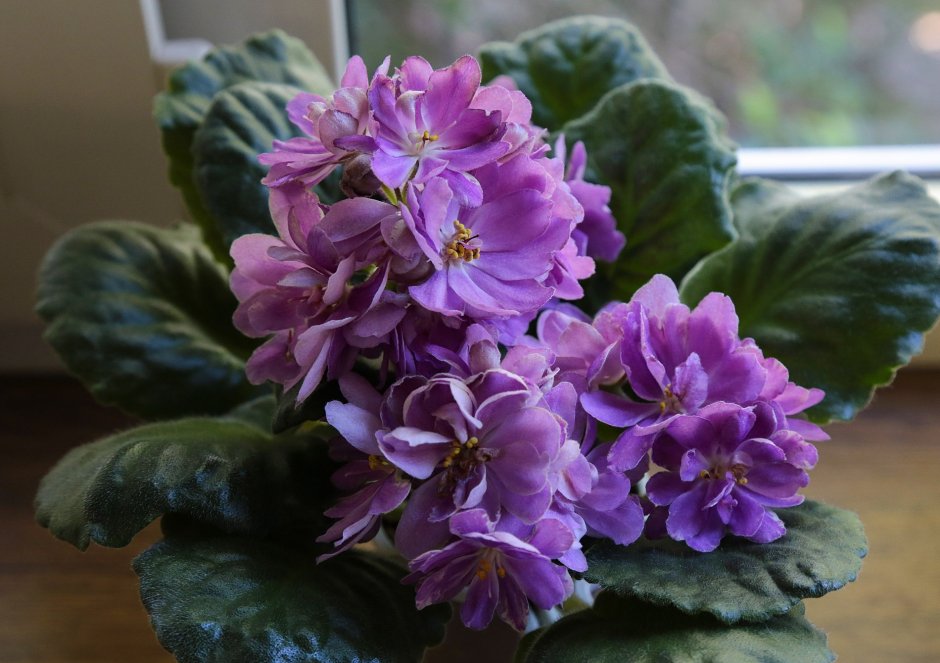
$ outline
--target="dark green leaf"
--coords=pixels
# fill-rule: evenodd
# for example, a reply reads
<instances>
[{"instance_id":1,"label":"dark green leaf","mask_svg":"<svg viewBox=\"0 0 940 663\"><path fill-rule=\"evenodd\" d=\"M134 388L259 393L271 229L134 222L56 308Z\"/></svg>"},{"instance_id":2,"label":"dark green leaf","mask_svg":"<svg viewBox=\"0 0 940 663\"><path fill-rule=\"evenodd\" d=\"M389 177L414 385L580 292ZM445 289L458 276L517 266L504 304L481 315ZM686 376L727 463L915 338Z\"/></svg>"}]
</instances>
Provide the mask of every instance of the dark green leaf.
<instances>
[{"instance_id":1,"label":"dark green leaf","mask_svg":"<svg viewBox=\"0 0 940 663\"><path fill-rule=\"evenodd\" d=\"M232 418L252 425L267 433L272 431L272 424L277 406L276 396L272 393L264 395L240 405L226 414L226 418Z\"/></svg>"},{"instance_id":2,"label":"dark green leaf","mask_svg":"<svg viewBox=\"0 0 940 663\"><path fill-rule=\"evenodd\" d=\"M528 632L520 639L513 657L513 663L525 663L528 659L528 657L541 635L547 630L547 627L543 627L536 630Z\"/></svg>"},{"instance_id":3,"label":"dark green leaf","mask_svg":"<svg viewBox=\"0 0 940 663\"><path fill-rule=\"evenodd\" d=\"M414 588L400 584L404 569L386 558L351 551L318 566L310 555L253 540L217 539L171 539L162 541L138 557L133 566L141 579L141 595L160 642L182 663L202 663L208 661L236 661L248 663L327 661L332 662L390 662L419 661L425 648L441 641L450 611L446 604L415 610Z\"/></svg>"},{"instance_id":4,"label":"dark green leaf","mask_svg":"<svg viewBox=\"0 0 940 663\"><path fill-rule=\"evenodd\" d=\"M197 189L208 213L214 220L226 248L240 235L251 233L276 233L269 211L267 187L260 182L268 169L258 162L258 154L271 150L274 139L285 140L298 134L285 111L286 104L301 91L291 86L251 82L236 85L216 95L195 135L192 146L193 170Z\"/></svg>"},{"instance_id":5,"label":"dark green leaf","mask_svg":"<svg viewBox=\"0 0 940 663\"><path fill-rule=\"evenodd\" d=\"M670 79L665 68L633 25L618 19L590 16L580 16L557 21L520 35L514 43L496 42L484 45L480 51L485 81L499 75L509 75L532 102L534 123L554 131L567 122L590 111L607 92L621 85L643 78Z\"/></svg>"},{"instance_id":6,"label":"dark green leaf","mask_svg":"<svg viewBox=\"0 0 940 663\"><path fill-rule=\"evenodd\" d=\"M103 222L87 225L65 235L47 254L40 272L37 311L48 324L45 336L71 370L99 400L144 417L164 418L192 414L218 414L265 392L247 382L243 365L254 344L237 332L230 321L237 302L229 290L227 273L213 258L191 226L168 230L131 222Z\"/></svg>"},{"instance_id":7,"label":"dark green leaf","mask_svg":"<svg viewBox=\"0 0 940 663\"><path fill-rule=\"evenodd\" d=\"M759 544L732 537L724 540L718 549L709 553L698 553L682 543L669 540L650 541L643 539L625 548L606 541L597 544L588 551L589 568L584 577L620 594L658 604L674 606L688 613L707 612L728 623L744 620L761 620L786 612L803 598L819 596L838 589L856 578L868 548L861 522L854 513L816 502L808 501L800 506L776 511L787 527L787 534L775 542Z\"/></svg>"},{"instance_id":8,"label":"dark green leaf","mask_svg":"<svg viewBox=\"0 0 940 663\"><path fill-rule=\"evenodd\" d=\"M728 626L706 615L688 615L672 610L603 593L599 596L595 607L564 618L550 626L527 636L529 651L523 660L527 663L564 663L581 662L602 663L828 663L836 659L826 645L826 636L804 618L802 606L762 623Z\"/></svg>"},{"instance_id":9,"label":"dark green leaf","mask_svg":"<svg viewBox=\"0 0 940 663\"><path fill-rule=\"evenodd\" d=\"M128 544L136 533L163 514L175 514L225 532L262 536L305 532L311 540L329 525L321 514L334 498L329 478L334 466L327 456L325 442L311 433L275 438L251 424L232 418L214 419L196 418L145 425L71 450L42 480L36 500L36 520L57 536L84 550L92 540L104 546L117 547Z\"/></svg>"},{"instance_id":10,"label":"dark green leaf","mask_svg":"<svg viewBox=\"0 0 940 663\"><path fill-rule=\"evenodd\" d=\"M839 193L801 198L781 186L757 180L747 181L735 192L734 202L740 239L704 261L688 276L681 290L683 299L692 305L711 291L722 291L733 299L741 322L741 335L754 338L766 354L784 362L797 384L822 388L827 394L824 401L809 412L816 421L849 420L870 401L874 388L889 383L897 370L922 348L923 334L934 325L940 312L940 207L916 178L898 173L878 178Z\"/></svg>"},{"instance_id":11,"label":"dark green leaf","mask_svg":"<svg viewBox=\"0 0 940 663\"><path fill-rule=\"evenodd\" d=\"M195 185L191 147L195 133L202 122L215 95L228 87L247 81L259 81L292 85L310 92L331 94L333 86L323 67L299 40L275 30L251 38L238 46L216 48L200 60L191 62L171 74L165 91L156 97L154 107L155 118L161 130L164 149L169 159L169 174L171 182L179 188L194 219L203 230L205 238L217 256L223 257L228 254L216 221L205 207Z\"/></svg>"},{"instance_id":12,"label":"dark green leaf","mask_svg":"<svg viewBox=\"0 0 940 663\"><path fill-rule=\"evenodd\" d=\"M611 209L628 242L617 263L599 265L597 276L588 284L599 306L613 299L628 301L636 289L659 272L678 280L702 257L724 246L735 236L727 192L735 161L732 145L723 137L712 110L692 93L666 83L643 81L616 89L605 97L591 113L565 126L564 131L569 144L584 140L588 155L590 179L612 187Z\"/></svg>"}]
</instances>

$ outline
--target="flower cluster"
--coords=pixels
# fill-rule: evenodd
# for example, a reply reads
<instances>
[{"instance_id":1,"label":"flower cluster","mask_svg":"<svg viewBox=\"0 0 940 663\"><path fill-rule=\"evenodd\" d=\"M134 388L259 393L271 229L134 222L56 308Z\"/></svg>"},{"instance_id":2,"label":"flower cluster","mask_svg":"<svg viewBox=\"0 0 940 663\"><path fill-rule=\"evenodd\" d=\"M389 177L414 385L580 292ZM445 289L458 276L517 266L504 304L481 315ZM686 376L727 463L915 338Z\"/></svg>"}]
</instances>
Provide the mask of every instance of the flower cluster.
<instances>
[{"instance_id":1,"label":"flower cluster","mask_svg":"<svg viewBox=\"0 0 940 663\"><path fill-rule=\"evenodd\" d=\"M638 498L631 494L629 477L610 468L603 454L593 454L582 438L585 425L577 420L577 391L568 382L556 382L548 354L519 344L502 359L496 341L481 326L470 329L467 344L451 357L450 371L427 376L408 375L380 394L359 376L349 375L339 380L346 402L334 401L327 404L326 419L341 435L336 456L347 460L333 479L352 493L326 514L339 519L319 540L335 543L333 555L376 534L383 516L405 503L395 534L395 546L411 563L420 606L454 598L465 589L469 590L462 612L465 623L474 628L484 628L495 612L520 630L525 625L529 600L546 610L560 603L573 591L568 569L584 571L587 565L579 542L586 533L629 544L641 534L644 516Z\"/></svg>"},{"instance_id":2,"label":"flower cluster","mask_svg":"<svg viewBox=\"0 0 940 663\"><path fill-rule=\"evenodd\" d=\"M247 336L271 338L252 355L246 370L252 382L274 381L290 389L298 384L298 400L308 397L324 379L336 379L349 372L358 355L380 357L404 373L430 361L424 347L443 335L458 345L467 326L481 322L510 342L549 300L582 297L579 281L594 273L592 254L613 260L624 242L608 210L609 189L583 182L584 149L577 146L566 174L563 158L551 157L541 130L530 123L531 105L521 92L499 85L481 86L480 64L467 55L445 69L433 70L425 60L412 56L390 77L387 59L370 80L361 58L352 58L338 90L329 98L303 93L288 104L289 118L307 135L275 143L274 151L259 157L269 168L270 206L278 236L248 234L234 242L232 287L240 302L235 324ZM324 205L312 189L338 168L345 199Z\"/></svg>"},{"instance_id":3,"label":"flower cluster","mask_svg":"<svg viewBox=\"0 0 940 663\"><path fill-rule=\"evenodd\" d=\"M567 155L563 137L550 150L523 94L504 81L482 86L478 62L468 56L439 71L420 58L409 58L391 76L387 59L369 80L363 61L352 58L338 90L329 98L304 93L290 103L287 114L306 136L280 142L260 158L269 167L270 206L278 236L248 235L234 242L232 287L240 302L234 322L246 335L269 338L248 361L251 381L271 380L307 399L323 380L336 380L343 397L325 405L325 419L338 433L331 453L341 464L332 480L345 495L325 513L336 521L318 540L333 545L327 559L394 526L394 546L409 562L419 607L458 598L464 623L482 629L496 615L521 630L532 605L548 610L561 603L574 591L571 574L588 568L580 543L586 535L628 545L641 536L670 536L700 551L713 550L727 533L765 543L784 534L782 521L769 509L796 505L818 456L811 443L827 435L798 415L823 397L822 392L792 384L784 367L740 335L732 301L714 292L692 310L680 303L673 281L657 275L627 303L611 303L591 318L567 302L584 296L580 281L594 272L594 260L616 260L625 243L609 207L611 189L584 181L588 155L580 143ZM326 205L312 189L337 169L345 199ZM355 369L360 358L375 360L380 379L371 382ZM644 482L651 466L662 468Z\"/></svg>"},{"instance_id":4,"label":"flower cluster","mask_svg":"<svg viewBox=\"0 0 940 663\"><path fill-rule=\"evenodd\" d=\"M702 552L713 550L727 532L762 543L781 537L785 530L781 520L766 507L789 507L803 502L797 491L808 483L807 471L815 465L818 453L810 442L829 438L818 426L795 416L824 398L821 389L805 389L789 381L786 368L776 359L766 358L752 340L738 338L738 320L729 297L711 292L692 310L680 302L674 282L660 274L639 290L628 304L611 304L592 322L577 314L551 310L540 319L539 338L561 358L576 382L585 386L579 402L592 419L623 430L611 444L607 459L613 469L624 472L647 465L649 459L665 471L652 475L647 486L650 513L647 535L667 534Z\"/></svg>"}]
</instances>

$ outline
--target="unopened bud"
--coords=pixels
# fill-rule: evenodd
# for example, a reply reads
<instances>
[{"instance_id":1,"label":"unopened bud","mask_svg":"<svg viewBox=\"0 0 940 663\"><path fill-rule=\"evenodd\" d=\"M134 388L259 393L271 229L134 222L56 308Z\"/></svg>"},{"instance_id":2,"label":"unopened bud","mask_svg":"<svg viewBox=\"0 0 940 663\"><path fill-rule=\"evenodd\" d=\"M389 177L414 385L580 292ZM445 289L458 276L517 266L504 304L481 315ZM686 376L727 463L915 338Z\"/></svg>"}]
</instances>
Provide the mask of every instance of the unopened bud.
<instances>
[{"instance_id":1,"label":"unopened bud","mask_svg":"<svg viewBox=\"0 0 940 663\"><path fill-rule=\"evenodd\" d=\"M360 155L346 163L340 183L340 188L347 197L353 197L370 196L376 193L381 187L381 183L371 170L371 157L367 155Z\"/></svg>"}]
</instances>

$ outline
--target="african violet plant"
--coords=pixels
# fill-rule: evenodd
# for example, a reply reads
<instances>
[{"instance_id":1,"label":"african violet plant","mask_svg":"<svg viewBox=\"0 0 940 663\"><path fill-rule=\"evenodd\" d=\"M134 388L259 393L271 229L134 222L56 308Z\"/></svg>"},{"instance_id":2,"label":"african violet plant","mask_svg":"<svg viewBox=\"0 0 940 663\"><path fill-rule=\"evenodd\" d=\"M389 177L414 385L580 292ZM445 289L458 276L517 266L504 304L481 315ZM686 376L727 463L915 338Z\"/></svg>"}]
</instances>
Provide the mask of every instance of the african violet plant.
<instances>
[{"instance_id":1,"label":"african violet plant","mask_svg":"<svg viewBox=\"0 0 940 663\"><path fill-rule=\"evenodd\" d=\"M452 602L463 625L482 630L496 617L523 632L518 661L829 661L825 637L805 620L801 603L855 579L867 546L855 515L802 497L828 420L849 420L916 350L940 311L940 208L913 177L893 173L833 195L803 199L777 183L735 177L734 148L714 107L674 82L632 26L616 20L580 18L554 23L436 70L418 56L370 71L354 56L337 88L301 44L277 31L219 50L177 71L155 105L174 184L182 191L195 223L167 230L126 222L93 223L61 239L42 266L38 309L49 325L46 337L97 398L151 421L70 452L44 479L37 498L38 521L75 546L123 546L158 516L166 537L135 560L142 596L160 642L181 661L419 660L425 648L441 642Z\"/></svg>"}]
</instances>

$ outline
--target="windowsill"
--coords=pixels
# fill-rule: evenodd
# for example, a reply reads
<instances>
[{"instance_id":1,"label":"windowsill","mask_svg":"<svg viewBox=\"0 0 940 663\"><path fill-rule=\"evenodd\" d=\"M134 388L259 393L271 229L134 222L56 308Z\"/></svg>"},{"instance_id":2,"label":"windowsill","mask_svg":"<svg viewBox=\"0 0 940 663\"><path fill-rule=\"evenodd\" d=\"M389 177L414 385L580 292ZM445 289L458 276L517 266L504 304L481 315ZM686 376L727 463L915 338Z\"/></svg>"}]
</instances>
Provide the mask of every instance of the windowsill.
<instances>
[{"instance_id":1,"label":"windowsill","mask_svg":"<svg viewBox=\"0 0 940 663\"><path fill-rule=\"evenodd\" d=\"M849 180L827 181L816 180L812 181L796 181L786 182L786 184L801 194L806 196L821 195L838 192L861 182L865 180ZM925 181L929 195L940 202L940 179L930 179Z\"/></svg>"}]
</instances>

